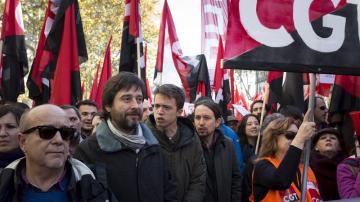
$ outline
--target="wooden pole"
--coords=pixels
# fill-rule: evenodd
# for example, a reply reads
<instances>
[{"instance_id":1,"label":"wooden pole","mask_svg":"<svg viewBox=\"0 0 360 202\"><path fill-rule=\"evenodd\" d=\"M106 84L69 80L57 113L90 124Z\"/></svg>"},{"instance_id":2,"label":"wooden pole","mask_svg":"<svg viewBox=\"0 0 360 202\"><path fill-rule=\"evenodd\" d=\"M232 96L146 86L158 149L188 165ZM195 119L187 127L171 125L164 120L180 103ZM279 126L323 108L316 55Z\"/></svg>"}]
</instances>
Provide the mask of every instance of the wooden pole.
<instances>
[{"instance_id":1,"label":"wooden pole","mask_svg":"<svg viewBox=\"0 0 360 202\"><path fill-rule=\"evenodd\" d=\"M137 48L137 70L138 76L141 80L141 62L140 47L140 37L138 37L136 38Z\"/></svg>"},{"instance_id":2,"label":"wooden pole","mask_svg":"<svg viewBox=\"0 0 360 202\"><path fill-rule=\"evenodd\" d=\"M265 83L265 91L263 97L263 101L261 115L259 129L257 139L255 150L255 155L257 155L259 150L261 135L261 129L263 122L263 120L265 116L265 109L269 94L269 87L268 83Z\"/></svg>"}]
</instances>

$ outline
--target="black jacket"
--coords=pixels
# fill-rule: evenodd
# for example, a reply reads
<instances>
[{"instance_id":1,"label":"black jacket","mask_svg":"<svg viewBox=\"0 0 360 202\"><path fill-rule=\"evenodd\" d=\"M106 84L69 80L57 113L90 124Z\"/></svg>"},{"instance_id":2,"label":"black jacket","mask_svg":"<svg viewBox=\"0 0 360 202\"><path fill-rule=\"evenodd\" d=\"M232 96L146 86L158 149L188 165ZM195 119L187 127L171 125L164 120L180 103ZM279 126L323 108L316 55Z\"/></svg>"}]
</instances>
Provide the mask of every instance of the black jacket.
<instances>
[{"instance_id":1,"label":"black jacket","mask_svg":"<svg viewBox=\"0 0 360 202\"><path fill-rule=\"evenodd\" d=\"M146 145L137 152L125 146L119 141L115 137L108 127L106 121L102 121L96 130L96 136L91 136L81 143L75 151L74 157L79 159L88 165L94 172L97 178L106 183L115 195L119 201L134 202L176 201L175 186L171 180L171 176L167 168L165 159L161 152L161 148L157 141L153 136L151 132L145 125L141 124L141 129L146 141Z\"/></svg>"},{"instance_id":2,"label":"black jacket","mask_svg":"<svg viewBox=\"0 0 360 202\"><path fill-rule=\"evenodd\" d=\"M203 201L206 202L241 202L241 177L239 169L238 163L234 149L231 140L224 136L221 130L217 129L216 128L215 132L217 136L214 144L210 150L203 146L207 161L206 161L208 168L208 172L206 184L207 192L205 197ZM212 179L211 172L214 172L215 179Z\"/></svg>"},{"instance_id":3,"label":"black jacket","mask_svg":"<svg viewBox=\"0 0 360 202\"><path fill-rule=\"evenodd\" d=\"M200 141L195 131L196 131L192 123L189 119L180 117L177 118L177 133L174 141L170 141L165 134L156 129L156 124L153 115L150 115L146 123L149 127L161 145L163 153L164 153L172 174L176 180L178 201L191 202L201 202L205 194L206 166L203 156L203 153Z\"/></svg>"},{"instance_id":4,"label":"black jacket","mask_svg":"<svg viewBox=\"0 0 360 202\"><path fill-rule=\"evenodd\" d=\"M69 159L66 163L67 174L69 172L69 182L67 190L68 200L70 202L104 202L106 201L117 202L116 198L112 194L109 190L106 189L104 185L100 183L95 180L93 174L88 167L79 161L75 159ZM23 158L15 161L8 166L1 172L0 177L0 202L17 202L22 201L21 196L22 191L21 190L25 183L22 179L21 174L23 169L25 169L25 158Z\"/></svg>"}]
</instances>

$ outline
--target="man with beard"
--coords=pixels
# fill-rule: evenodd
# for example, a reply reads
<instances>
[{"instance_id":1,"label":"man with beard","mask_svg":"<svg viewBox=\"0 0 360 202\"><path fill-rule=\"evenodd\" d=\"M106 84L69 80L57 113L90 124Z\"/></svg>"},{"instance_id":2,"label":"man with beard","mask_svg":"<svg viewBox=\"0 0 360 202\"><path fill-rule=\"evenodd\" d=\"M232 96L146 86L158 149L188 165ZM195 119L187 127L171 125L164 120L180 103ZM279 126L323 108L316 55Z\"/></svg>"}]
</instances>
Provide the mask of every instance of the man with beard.
<instances>
[{"instance_id":1,"label":"man with beard","mask_svg":"<svg viewBox=\"0 0 360 202\"><path fill-rule=\"evenodd\" d=\"M185 100L185 96L182 89L172 84L164 84L156 89L154 93L154 114L150 115L147 122L148 125L160 143L170 168L171 174L175 177L177 184L177 195L179 200L186 202L194 201L201 202L205 193L206 167L203 156L200 140L196 134L195 129L191 121L186 118L180 117L182 112Z\"/></svg>"},{"instance_id":2,"label":"man with beard","mask_svg":"<svg viewBox=\"0 0 360 202\"><path fill-rule=\"evenodd\" d=\"M144 124L140 123L142 116L142 108L143 96L146 92L144 83L135 74L127 72L121 72L107 81L103 91L102 102L102 106L104 114L104 120L100 123L96 129L95 135L88 137L76 150L74 156L84 162L92 168L98 179L106 184L113 192L119 201L133 202L176 201L175 188L171 181L169 172L166 169L166 162L158 142L151 132Z\"/></svg>"},{"instance_id":3,"label":"man with beard","mask_svg":"<svg viewBox=\"0 0 360 202\"><path fill-rule=\"evenodd\" d=\"M98 112L97 103L91 100L83 100L79 102L78 102L76 106L78 108L81 118L81 123L82 121L81 128L81 138L84 139L85 139L92 134L93 127L92 122L94 115Z\"/></svg>"},{"instance_id":4,"label":"man with beard","mask_svg":"<svg viewBox=\"0 0 360 202\"><path fill-rule=\"evenodd\" d=\"M323 97L317 97L319 96L315 97L314 118L316 125L316 127L318 130L321 129L328 127L327 121L328 109L326 105L325 101Z\"/></svg>"}]
</instances>

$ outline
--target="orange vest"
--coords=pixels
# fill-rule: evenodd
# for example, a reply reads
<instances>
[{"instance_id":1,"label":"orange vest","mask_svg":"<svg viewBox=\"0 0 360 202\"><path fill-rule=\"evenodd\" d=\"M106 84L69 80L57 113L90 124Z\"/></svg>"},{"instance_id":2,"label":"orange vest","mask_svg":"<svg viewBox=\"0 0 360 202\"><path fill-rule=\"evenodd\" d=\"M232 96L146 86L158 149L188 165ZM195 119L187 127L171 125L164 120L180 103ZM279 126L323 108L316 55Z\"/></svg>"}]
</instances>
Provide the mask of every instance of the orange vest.
<instances>
[{"instance_id":1,"label":"orange vest","mask_svg":"<svg viewBox=\"0 0 360 202\"><path fill-rule=\"evenodd\" d=\"M300 201L301 193L301 192L296 186L293 182L288 189L284 190L268 190L267 195L260 201L265 202L295 202ZM313 172L309 166L308 173L307 185L306 198L306 202L322 202L319 192L318 188L317 181ZM277 169L280 164L280 161L274 158L267 157L263 158L261 158L268 161L272 163ZM303 164L300 164L299 167L302 176L303 172ZM250 197L250 201L254 201L254 198L252 194ZM255 174L257 173L252 173Z\"/></svg>"}]
</instances>

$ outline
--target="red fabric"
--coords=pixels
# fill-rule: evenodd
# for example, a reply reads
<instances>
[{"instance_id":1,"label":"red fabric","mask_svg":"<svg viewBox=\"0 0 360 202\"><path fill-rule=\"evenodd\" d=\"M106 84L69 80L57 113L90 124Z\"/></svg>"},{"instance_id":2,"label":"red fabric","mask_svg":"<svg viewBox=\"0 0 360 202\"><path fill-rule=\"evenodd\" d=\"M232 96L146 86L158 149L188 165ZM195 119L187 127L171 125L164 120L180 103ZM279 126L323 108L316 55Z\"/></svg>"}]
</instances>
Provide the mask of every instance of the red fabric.
<instances>
[{"instance_id":1,"label":"red fabric","mask_svg":"<svg viewBox=\"0 0 360 202\"><path fill-rule=\"evenodd\" d=\"M223 45L221 37L219 39L217 59L216 62L214 78L214 90L216 94L217 94L220 89L222 89L223 85L224 75L226 70L223 69L221 64L223 56Z\"/></svg>"},{"instance_id":2,"label":"red fabric","mask_svg":"<svg viewBox=\"0 0 360 202\"><path fill-rule=\"evenodd\" d=\"M67 104L72 104L72 86L70 81L72 81L72 76L71 78L73 72L79 72L79 57L78 52L76 28L75 21L76 18L75 13L75 4L70 5L65 12L64 29L63 28L62 42L60 46L54 77L52 84L52 88L50 100L50 103L61 106Z\"/></svg>"},{"instance_id":3,"label":"red fabric","mask_svg":"<svg viewBox=\"0 0 360 202\"><path fill-rule=\"evenodd\" d=\"M355 130L357 136L360 136L360 111L353 111L355 112L350 112L350 116L351 116L353 122L353 126Z\"/></svg>"},{"instance_id":4,"label":"red fabric","mask_svg":"<svg viewBox=\"0 0 360 202\"><path fill-rule=\"evenodd\" d=\"M135 37L139 37L140 23L139 6L139 0L130 0L130 9L129 26L129 34Z\"/></svg>"},{"instance_id":5,"label":"red fabric","mask_svg":"<svg viewBox=\"0 0 360 202\"><path fill-rule=\"evenodd\" d=\"M22 27L19 25L23 24L22 19L17 19L21 21L22 22L17 21L16 16L16 14L20 14L21 13L16 13L16 9L21 12L21 5L19 0L6 0L5 3L3 15L2 19L3 21L2 23L1 40L9 36L18 35L24 35L24 31Z\"/></svg>"},{"instance_id":6,"label":"red fabric","mask_svg":"<svg viewBox=\"0 0 360 202\"><path fill-rule=\"evenodd\" d=\"M45 49L46 40L47 36L45 33L45 30L46 22L48 22L48 26L51 27L55 18L56 14L50 9L53 5L53 3L49 0L47 9L45 14L45 18L39 38L39 39L35 56L33 62L30 74L30 76L29 76L36 86L36 87L40 94L41 94L43 90L42 85L42 78L41 74L44 70L46 66L47 65L53 60L54 56L54 54L50 51ZM31 92L31 90L29 90L29 94L30 98L34 98L41 95L36 95Z\"/></svg>"},{"instance_id":7,"label":"red fabric","mask_svg":"<svg viewBox=\"0 0 360 202\"><path fill-rule=\"evenodd\" d=\"M89 98L91 100L96 100L96 96L98 89L98 79L99 81L98 77L100 66L100 60L97 65L97 67L96 71L92 85L92 86Z\"/></svg>"},{"instance_id":8,"label":"red fabric","mask_svg":"<svg viewBox=\"0 0 360 202\"><path fill-rule=\"evenodd\" d=\"M350 76L340 75L336 75L335 80L335 85L341 86L343 89L345 91L353 96L358 97L360 97L360 77L358 76Z\"/></svg>"},{"instance_id":9,"label":"red fabric","mask_svg":"<svg viewBox=\"0 0 360 202\"><path fill-rule=\"evenodd\" d=\"M99 81L96 96L95 102L97 103L98 109L101 109L102 107L102 96L104 87L107 80L111 78L112 74L112 70L111 53L111 47L110 47L112 39L112 36L111 36L108 43L105 53L103 65L102 70Z\"/></svg>"},{"instance_id":10,"label":"red fabric","mask_svg":"<svg viewBox=\"0 0 360 202\"><path fill-rule=\"evenodd\" d=\"M250 37L242 25L240 21L239 8L239 2L242 0L232 0L230 4L229 11L229 20L227 30L227 34L225 47L224 59L226 60L242 54L251 50L261 45L261 44ZM288 32L294 32L293 15L293 4L294 0L258 0L257 7L257 11L259 18L264 25L270 28L279 28L280 26L284 26ZM313 2L310 8L310 19L311 21L315 20L324 15L329 13L342 7L346 4L346 0L342 0L335 9L331 1L325 0L318 0Z\"/></svg>"}]
</instances>

